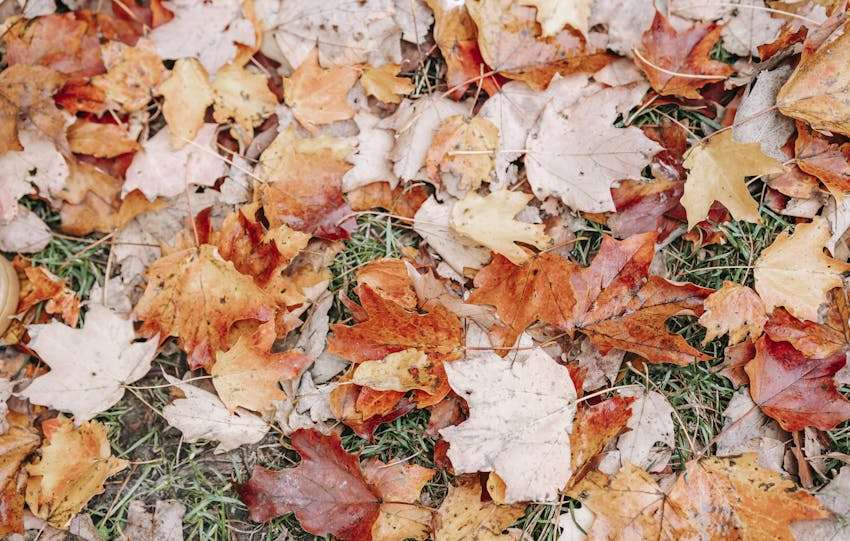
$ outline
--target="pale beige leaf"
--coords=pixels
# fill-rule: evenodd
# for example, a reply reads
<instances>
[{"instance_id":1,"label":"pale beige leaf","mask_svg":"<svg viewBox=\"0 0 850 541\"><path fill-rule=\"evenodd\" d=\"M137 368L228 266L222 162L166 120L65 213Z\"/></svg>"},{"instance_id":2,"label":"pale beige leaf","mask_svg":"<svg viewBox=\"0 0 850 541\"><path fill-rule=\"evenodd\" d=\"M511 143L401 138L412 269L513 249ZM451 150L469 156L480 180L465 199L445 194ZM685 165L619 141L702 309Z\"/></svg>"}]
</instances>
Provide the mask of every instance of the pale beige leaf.
<instances>
[{"instance_id":1,"label":"pale beige leaf","mask_svg":"<svg viewBox=\"0 0 850 541\"><path fill-rule=\"evenodd\" d=\"M169 78L164 81L159 87L159 94L164 96L163 109L163 114L171 134L171 143L173 148L180 149L194 139L203 125L205 113L209 105L213 103L214 97L212 88L208 80L207 72L198 60L191 58L181 58L176 61Z\"/></svg>"},{"instance_id":2,"label":"pale beige leaf","mask_svg":"<svg viewBox=\"0 0 850 541\"><path fill-rule=\"evenodd\" d=\"M372 541L403 541L409 539L424 541L428 539L431 528L432 513L428 508L402 503L381 503L379 510L379 515L372 527Z\"/></svg>"},{"instance_id":3,"label":"pale beige leaf","mask_svg":"<svg viewBox=\"0 0 850 541\"><path fill-rule=\"evenodd\" d=\"M738 343L748 336L754 339L761 335L767 317L764 304L759 296L749 287L732 282L726 281L721 288L707 297L704 302L705 311L699 319L699 323L708 329L702 344L706 344L715 338L724 334L729 334L729 345L733 345Z\"/></svg>"},{"instance_id":4,"label":"pale beige leaf","mask_svg":"<svg viewBox=\"0 0 850 541\"><path fill-rule=\"evenodd\" d=\"M237 139L247 144L253 139L253 128L261 124L263 120L272 114L277 104L277 99L268 87L267 78L262 72L253 71L234 63L226 66L218 71L212 84L214 99L214 110L213 115L216 122L223 123L231 119L236 123L234 131Z\"/></svg>"},{"instance_id":5,"label":"pale beige leaf","mask_svg":"<svg viewBox=\"0 0 850 541\"><path fill-rule=\"evenodd\" d=\"M538 8L536 18L543 30L543 36L555 36L568 24L586 36L588 29L588 22L591 10L592 0L520 0L520 4Z\"/></svg>"},{"instance_id":6,"label":"pale beige leaf","mask_svg":"<svg viewBox=\"0 0 850 541\"><path fill-rule=\"evenodd\" d=\"M432 373L432 364L424 353L415 349L409 349L387 355L384 359L375 361L367 361L359 364L354 372L352 380L355 384L368 387L376 390L404 392L415 389L420 389L430 393L434 393L439 383Z\"/></svg>"},{"instance_id":7,"label":"pale beige leaf","mask_svg":"<svg viewBox=\"0 0 850 541\"><path fill-rule=\"evenodd\" d=\"M127 524L119 541L183 541L183 517L186 510L183 504L174 500L158 500L155 504L155 509L153 513L146 511L144 502L140 500L135 500L129 503L127 514Z\"/></svg>"},{"instance_id":8,"label":"pale beige leaf","mask_svg":"<svg viewBox=\"0 0 850 541\"><path fill-rule=\"evenodd\" d=\"M467 118L463 115L453 115L443 120L434 136L426 157L427 173L431 179L455 197L461 197L470 190L477 190L483 182L489 182L495 161L495 155L499 140L499 130L487 119L480 117Z\"/></svg>"},{"instance_id":9,"label":"pale beige leaf","mask_svg":"<svg viewBox=\"0 0 850 541\"><path fill-rule=\"evenodd\" d=\"M465 268L480 269L490 258L490 251L474 242L454 232L450 226L450 221L453 205L457 204L456 200L450 199L441 205L432 195L418 210L414 218L414 230L442 257L443 261L462 276Z\"/></svg>"},{"instance_id":10,"label":"pale beige leaf","mask_svg":"<svg viewBox=\"0 0 850 541\"><path fill-rule=\"evenodd\" d=\"M434 516L434 541L510 541L516 538L508 534L501 533L523 514L525 505L499 505L491 501L481 502L482 489L477 477L459 477L457 486L449 486L448 494Z\"/></svg>"}]
</instances>

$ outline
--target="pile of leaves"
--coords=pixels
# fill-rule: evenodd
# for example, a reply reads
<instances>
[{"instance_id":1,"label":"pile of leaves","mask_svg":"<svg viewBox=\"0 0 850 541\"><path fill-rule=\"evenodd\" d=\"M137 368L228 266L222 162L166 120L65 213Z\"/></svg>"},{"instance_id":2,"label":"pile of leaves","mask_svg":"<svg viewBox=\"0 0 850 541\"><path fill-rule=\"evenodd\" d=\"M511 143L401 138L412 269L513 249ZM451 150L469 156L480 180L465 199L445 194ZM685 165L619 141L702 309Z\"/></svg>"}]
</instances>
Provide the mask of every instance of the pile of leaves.
<instances>
[{"instance_id":1,"label":"pile of leaves","mask_svg":"<svg viewBox=\"0 0 850 541\"><path fill-rule=\"evenodd\" d=\"M231 458L217 474L233 495L224 499L239 525L217 538L297 539L310 534L345 540L592 539L843 539L849 537L850 457L838 442L850 418L850 307L844 273L850 271L850 31L846 2L735 0L358 0L115 0L108 2L34 0L4 4L0 85L0 248L11 262L0 291L21 290L1 308L0 535L182 540L187 502L166 498L167 481L138 499L133 454L153 441L122 439L135 429L109 420L129 403L180 440L175 455L151 459L178 463L183 444ZM370 449L388 428L412 421L414 455ZM683 418L683 411L718 419L704 427ZM164 392L164 405L144 399L151 388ZM687 390L674 399L668 390L683 377ZM121 525L116 532L105 524L117 511ZM702 411L707 394L719 407Z\"/></svg>"}]
</instances>

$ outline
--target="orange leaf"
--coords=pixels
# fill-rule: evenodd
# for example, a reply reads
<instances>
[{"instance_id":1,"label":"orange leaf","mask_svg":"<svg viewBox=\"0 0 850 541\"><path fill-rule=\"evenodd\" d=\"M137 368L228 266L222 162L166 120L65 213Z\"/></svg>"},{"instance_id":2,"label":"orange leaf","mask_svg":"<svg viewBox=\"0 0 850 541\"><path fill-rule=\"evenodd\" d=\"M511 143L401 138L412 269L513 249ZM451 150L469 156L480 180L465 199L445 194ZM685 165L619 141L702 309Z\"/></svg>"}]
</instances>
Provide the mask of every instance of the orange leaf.
<instances>
[{"instance_id":1,"label":"orange leaf","mask_svg":"<svg viewBox=\"0 0 850 541\"><path fill-rule=\"evenodd\" d=\"M6 48L5 62L11 66L17 64L42 65L64 74L83 77L96 75L105 72L105 67L101 59L100 45L95 26L73 12L68 13L45 15L32 20L22 19L11 26L2 38Z\"/></svg>"},{"instance_id":2,"label":"orange leaf","mask_svg":"<svg viewBox=\"0 0 850 541\"><path fill-rule=\"evenodd\" d=\"M349 66L343 66L327 69L320 67L318 59L318 50L314 49L312 53L302 62L291 76L283 79L285 103L292 108L293 115L304 128L313 133L317 132L317 126L353 118L355 111L347 100L347 94L359 78L359 71Z\"/></svg>"},{"instance_id":3,"label":"orange leaf","mask_svg":"<svg viewBox=\"0 0 850 541\"><path fill-rule=\"evenodd\" d=\"M80 309L80 300L72 290L68 288L65 280L57 277L42 267L33 267L23 260L17 258L14 262L17 269L25 274L26 279L22 281L20 296L17 309L18 314L25 313L37 304L46 300L45 310L48 314L60 315L65 323L73 328L77 325Z\"/></svg>"},{"instance_id":4,"label":"orange leaf","mask_svg":"<svg viewBox=\"0 0 850 541\"><path fill-rule=\"evenodd\" d=\"M796 163L802 171L816 177L826 185L833 193L845 194L850 191L850 143L833 143L826 137L814 131L802 122L797 121L797 128L798 135L795 142Z\"/></svg>"},{"instance_id":5,"label":"orange leaf","mask_svg":"<svg viewBox=\"0 0 850 541\"><path fill-rule=\"evenodd\" d=\"M590 465L590 461L603 450L607 443L620 434L625 427L632 414L631 405L636 398L617 396L589 407L579 409L573 424L573 431L570 436L571 442L571 466L573 473L570 483L574 484L582 479Z\"/></svg>"}]
</instances>

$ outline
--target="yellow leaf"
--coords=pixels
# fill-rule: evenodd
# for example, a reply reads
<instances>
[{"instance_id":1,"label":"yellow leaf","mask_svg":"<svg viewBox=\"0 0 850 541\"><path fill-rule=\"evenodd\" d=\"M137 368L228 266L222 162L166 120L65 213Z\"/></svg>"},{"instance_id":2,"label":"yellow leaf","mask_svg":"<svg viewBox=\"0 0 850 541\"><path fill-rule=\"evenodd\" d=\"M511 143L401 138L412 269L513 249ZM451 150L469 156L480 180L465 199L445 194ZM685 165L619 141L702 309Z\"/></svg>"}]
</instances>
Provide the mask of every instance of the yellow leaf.
<instances>
[{"instance_id":1,"label":"yellow leaf","mask_svg":"<svg viewBox=\"0 0 850 541\"><path fill-rule=\"evenodd\" d=\"M518 221L512 217L524 209L533 196L525 193L502 190L483 197L474 192L469 192L461 201L457 202L452 210L451 226L453 230L483 245L504 256L517 266L527 261L531 254L526 250L515 243L520 242L532 245L542 249L548 245L550 239L544 232L544 224L530 224Z\"/></svg>"},{"instance_id":2,"label":"yellow leaf","mask_svg":"<svg viewBox=\"0 0 850 541\"><path fill-rule=\"evenodd\" d=\"M89 155L102 158L112 158L124 153L133 152L139 149L138 142L130 138L126 128L117 124L92 122L78 120L66 131L70 147L73 153Z\"/></svg>"},{"instance_id":3,"label":"yellow leaf","mask_svg":"<svg viewBox=\"0 0 850 541\"><path fill-rule=\"evenodd\" d=\"M166 72L161 59L155 51L153 43L143 38L138 41L137 46L131 47L115 40L104 46L102 54L108 69L106 74L96 76L92 80L93 85L103 90L109 102L119 105L124 111L133 112L143 109L152 98L153 91L162 80Z\"/></svg>"},{"instance_id":4,"label":"yellow leaf","mask_svg":"<svg viewBox=\"0 0 850 541\"><path fill-rule=\"evenodd\" d=\"M408 78L395 76L399 73L400 66L396 64L386 64L378 68L366 67L360 79L361 84L367 94L375 97L381 101L387 103L401 103L401 95L406 95L412 92L415 88L412 82Z\"/></svg>"},{"instance_id":5,"label":"yellow leaf","mask_svg":"<svg viewBox=\"0 0 850 541\"><path fill-rule=\"evenodd\" d=\"M773 244L763 251L754 266L755 288L765 304L769 314L777 306L783 306L794 316L799 319L818 321L818 312L820 305L827 301L827 294L831 289L842 286L842 273L850 270L850 264L832 258L824 253L824 247L830 236L830 229L826 220L818 216L810 223L798 224L793 234L784 232L777 237Z\"/></svg>"},{"instance_id":6,"label":"yellow leaf","mask_svg":"<svg viewBox=\"0 0 850 541\"><path fill-rule=\"evenodd\" d=\"M384 359L376 361L367 361L359 364L354 372L352 381L356 384L378 390L390 391L391 390L404 392L415 389L421 389L431 394L435 392L439 383L437 379L432 373L432 365L426 354L416 349L407 349L402 351L387 355Z\"/></svg>"},{"instance_id":7,"label":"yellow leaf","mask_svg":"<svg viewBox=\"0 0 850 541\"><path fill-rule=\"evenodd\" d=\"M212 85L214 96L214 110L213 115L216 122L223 123L232 118L236 122L235 137L244 144L248 144L253 137L253 128L261 124L265 118L271 115L277 105L277 99L268 87L266 78L264 74L251 71L240 65L232 63L224 67L218 71Z\"/></svg>"},{"instance_id":8,"label":"yellow leaf","mask_svg":"<svg viewBox=\"0 0 850 541\"><path fill-rule=\"evenodd\" d=\"M568 24L586 36L588 29L588 22L591 11L591 0L520 0L520 5L533 6L537 8L536 18L543 30L543 36L555 36Z\"/></svg>"},{"instance_id":9,"label":"yellow leaf","mask_svg":"<svg viewBox=\"0 0 850 541\"><path fill-rule=\"evenodd\" d=\"M449 487L448 494L435 514L434 525L434 541L463 541L468 540L509 541L514 538L510 535L501 533L524 513L525 505L498 505L491 501L481 502L481 488L477 476L458 477L458 485Z\"/></svg>"},{"instance_id":10,"label":"yellow leaf","mask_svg":"<svg viewBox=\"0 0 850 541\"><path fill-rule=\"evenodd\" d=\"M434 135L426 156L426 169L429 176L434 182L445 187L447 191L459 198L469 190L475 190L484 182L489 182L494 165L499 136L498 128L485 118L479 117L467 118L462 115L453 115L442 121L438 130Z\"/></svg>"},{"instance_id":11,"label":"yellow leaf","mask_svg":"<svg viewBox=\"0 0 850 541\"><path fill-rule=\"evenodd\" d=\"M731 129L710 137L707 144L695 146L686 154L684 165L689 171L681 203L686 208L689 229L706 218L709 210L714 201L718 201L725 206L736 220L743 220L754 223L759 223L758 204L749 193L744 178L750 176L779 174L785 171L780 162L763 154L758 143L739 143L733 140Z\"/></svg>"},{"instance_id":12,"label":"yellow leaf","mask_svg":"<svg viewBox=\"0 0 850 541\"><path fill-rule=\"evenodd\" d=\"M318 53L315 49L290 77L284 79L284 100L292 109L292 113L302 126L311 132L315 132L318 125L327 124L340 120L351 119L356 111L348 102L347 95L358 79L358 70L349 66L343 66L326 69L320 68L318 60Z\"/></svg>"},{"instance_id":13,"label":"yellow leaf","mask_svg":"<svg viewBox=\"0 0 850 541\"><path fill-rule=\"evenodd\" d=\"M181 148L194 139L204 122L204 117L207 109L214 101L213 89L209 83L207 72L197 59L191 58L182 58L177 60L171 72L171 76L160 85L159 93L164 96L163 113L171 134L171 143L173 148L177 149Z\"/></svg>"}]
</instances>

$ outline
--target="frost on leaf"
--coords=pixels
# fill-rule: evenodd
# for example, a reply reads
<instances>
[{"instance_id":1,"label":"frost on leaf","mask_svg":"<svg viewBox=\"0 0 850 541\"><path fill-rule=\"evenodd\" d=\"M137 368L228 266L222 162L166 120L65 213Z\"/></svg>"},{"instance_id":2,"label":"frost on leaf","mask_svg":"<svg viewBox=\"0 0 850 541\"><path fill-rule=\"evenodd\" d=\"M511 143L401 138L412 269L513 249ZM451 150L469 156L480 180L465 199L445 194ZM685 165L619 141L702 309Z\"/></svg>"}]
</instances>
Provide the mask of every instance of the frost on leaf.
<instances>
[{"instance_id":1,"label":"frost on leaf","mask_svg":"<svg viewBox=\"0 0 850 541\"><path fill-rule=\"evenodd\" d=\"M490 471L497 473L506 484L505 501L554 501L571 476L570 434L576 409L576 393L566 368L559 365L541 349L535 349L525 355L520 354L516 360L504 359L493 353L476 358L446 364L445 368L452 389L470 405L470 418L459 425L442 429L440 433L450 445L448 455L456 472L463 473Z\"/></svg>"}]
</instances>

